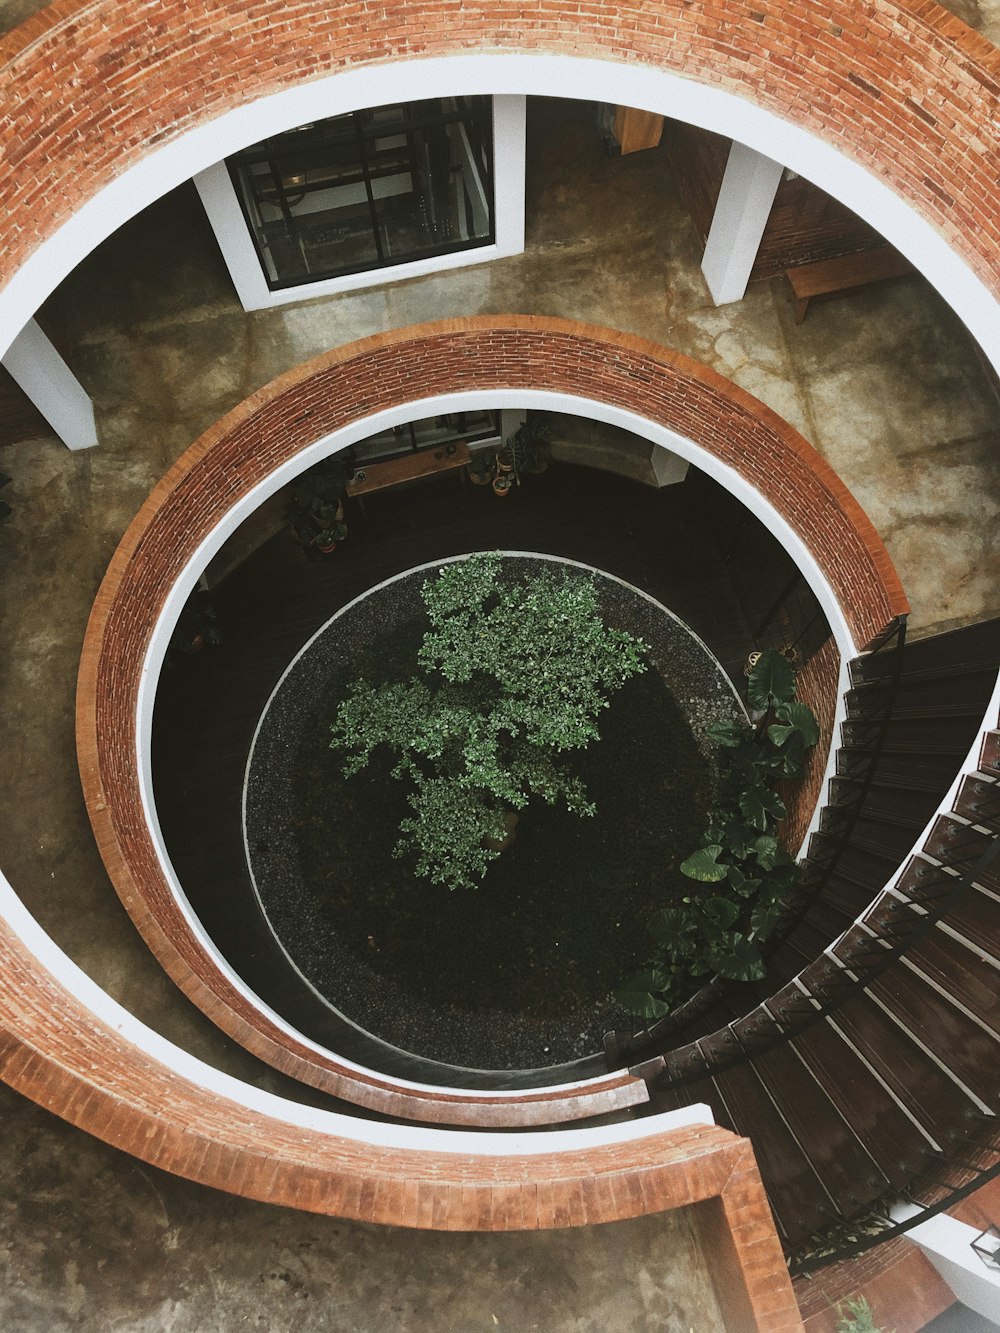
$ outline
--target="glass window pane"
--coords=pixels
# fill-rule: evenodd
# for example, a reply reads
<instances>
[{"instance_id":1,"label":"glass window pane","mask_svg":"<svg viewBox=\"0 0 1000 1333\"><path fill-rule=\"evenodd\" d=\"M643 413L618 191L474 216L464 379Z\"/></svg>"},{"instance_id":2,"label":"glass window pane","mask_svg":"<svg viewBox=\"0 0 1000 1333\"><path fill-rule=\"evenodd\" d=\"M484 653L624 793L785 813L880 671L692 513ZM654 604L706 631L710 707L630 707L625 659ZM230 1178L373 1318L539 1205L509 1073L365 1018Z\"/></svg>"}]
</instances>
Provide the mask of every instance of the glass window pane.
<instances>
[{"instance_id":1,"label":"glass window pane","mask_svg":"<svg viewBox=\"0 0 1000 1333\"><path fill-rule=\"evenodd\" d=\"M429 256L488 242L492 237L492 106L489 98L446 98L370 109L306 125L257 144L230 159L230 166L269 286L287 286Z\"/></svg>"}]
</instances>

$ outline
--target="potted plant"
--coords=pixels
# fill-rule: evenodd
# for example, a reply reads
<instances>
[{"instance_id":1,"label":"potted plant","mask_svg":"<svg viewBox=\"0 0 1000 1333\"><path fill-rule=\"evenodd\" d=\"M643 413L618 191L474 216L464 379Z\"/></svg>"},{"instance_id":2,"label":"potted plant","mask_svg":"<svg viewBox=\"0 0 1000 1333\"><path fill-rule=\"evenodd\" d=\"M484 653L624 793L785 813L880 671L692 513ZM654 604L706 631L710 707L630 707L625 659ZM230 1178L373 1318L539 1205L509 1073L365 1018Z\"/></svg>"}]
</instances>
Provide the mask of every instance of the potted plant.
<instances>
[{"instance_id":1,"label":"potted plant","mask_svg":"<svg viewBox=\"0 0 1000 1333\"><path fill-rule=\"evenodd\" d=\"M322 554L327 554L335 550L337 543L347 537L347 526L343 519L343 504L336 507L315 500L310 506L293 519L293 528L302 545L315 550Z\"/></svg>"},{"instance_id":2,"label":"potted plant","mask_svg":"<svg viewBox=\"0 0 1000 1333\"><path fill-rule=\"evenodd\" d=\"M348 529L344 519L343 496L349 472L338 459L324 459L302 474L290 487L288 497L288 520L297 539L306 550L326 554L332 552L338 543L346 538Z\"/></svg>"},{"instance_id":3,"label":"potted plant","mask_svg":"<svg viewBox=\"0 0 1000 1333\"><path fill-rule=\"evenodd\" d=\"M493 493L501 498L508 495L515 482L515 474L510 467L503 467L498 461L498 470L492 482Z\"/></svg>"},{"instance_id":4,"label":"potted plant","mask_svg":"<svg viewBox=\"0 0 1000 1333\"><path fill-rule=\"evenodd\" d=\"M516 475L538 476L549 467L549 446L552 442L552 432L547 423L534 418L522 422L504 446Z\"/></svg>"},{"instance_id":5,"label":"potted plant","mask_svg":"<svg viewBox=\"0 0 1000 1333\"><path fill-rule=\"evenodd\" d=\"M547 469L550 459L551 430L547 424L536 419L524 421L513 434L507 438L497 455L499 468L511 472L518 478L523 474L538 475Z\"/></svg>"},{"instance_id":6,"label":"potted plant","mask_svg":"<svg viewBox=\"0 0 1000 1333\"><path fill-rule=\"evenodd\" d=\"M473 484L482 486L491 484L497 472L497 464L496 451L489 449L482 449L471 454L466 473Z\"/></svg>"},{"instance_id":7,"label":"potted plant","mask_svg":"<svg viewBox=\"0 0 1000 1333\"><path fill-rule=\"evenodd\" d=\"M171 637L168 652L172 654L191 654L199 652L206 646L218 646L222 641L217 625L216 613L204 592L197 590L188 599L179 616Z\"/></svg>"}]
</instances>

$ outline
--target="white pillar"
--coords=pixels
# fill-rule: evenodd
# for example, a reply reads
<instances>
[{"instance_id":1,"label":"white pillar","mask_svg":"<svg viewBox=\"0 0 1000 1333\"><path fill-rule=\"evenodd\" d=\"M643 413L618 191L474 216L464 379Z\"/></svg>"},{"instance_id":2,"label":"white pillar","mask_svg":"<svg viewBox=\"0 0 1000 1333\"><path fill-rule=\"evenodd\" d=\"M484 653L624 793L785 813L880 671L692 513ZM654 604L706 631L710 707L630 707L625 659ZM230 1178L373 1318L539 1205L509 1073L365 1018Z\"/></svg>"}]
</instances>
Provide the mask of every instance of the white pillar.
<instances>
[{"instance_id":1,"label":"white pillar","mask_svg":"<svg viewBox=\"0 0 1000 1333\"><path fill-rule=\"evenodd\" d=\"M525 149L525 96L495 95L493 101L494 165L494 243L448 254L270 291L226 163L222 161L197 174L193 179L243 308L248 311L275 307L297 301L371 287L439 271L481 263L490 259L520 253L524 247Z\"/></svg>"},{"instance_id":2,"label":"white pillar","mask_svg":"<svg viewBox=\"0 0 1000 1333\"><path fill-rule=\"evenodd\" d=\"M522 95L498 95L493 97L494 151L494 211L496 250L498 256L518 254L524 250L526 98Z\"/></svg>"},{"instance_id":3,"label":"white pillar","mask_svg":"<svg viewBox=\"0 0 1000 1333\"><path fill-rule=\"evenodd\" d=\"M690 465L687 460L668 450L654 445L651 460L653 473L660 488L681 482L685 479Z\"/></svg>"},{"instance_id":4,"label":"white pillar","mask_svg":"<svg viewBox=\"0 0 1000 1333\"><path fill-rule=\"evenodd\" d=\"M277 295L288 301L301 299L300 293L270 293L241 208L225 162L220 162L194 176L193 180L240 301L245 311L265 308L274 303L270 297Z\"/></svg>"},{"instance_id":5,"label":"white pillar","mask_svg":"<svg viewBox=\"0 0 1000 1333\"><path fill-rule=\"evenodd\" d=\"M500 411L501 422L500 427L501 440L504 442L517 431L527 418L527 414L525 408L509 408L503 407Z\"/></svg>"},{"instance_id":6,"label":"white pillar","mask_svg":"<svg viewBox=\"0 0 1000 1333\"><path fill-rule=\"evenodd\" d=\"M702 269L715 304L719 305L742 300L783 170L783 166L734 140L729 156L706 245Z\"/></svg>"},{"instance_id":7,"label":"white pillar","mask_svg":"<svg viewBox=\"0 0 1000 1333\"><path fill-rule=\"evenodd\" d=\"M988 1269L971 1249L971 1243L977 1236L977 1229L942 1213L914 1227L907 1234L910 1240L916 1243L963 1305L1000 1326L1000 1272ZM892 1221L910 1220L922 1211L917 1205L897 1204L891 1210Z\"/></svg>"},{"instance_id":8,"label":"white pillar","mask_svg":"<svg viewBox=\"0 0 1000 1333\"><path fill-rule=\"evenodd\" d=\"M3 356L2 363L11 376L65 444L73 450L93 447L98 443L94 410L92 400L34 319L28 322Z\"/></svg>"}]
</instances>

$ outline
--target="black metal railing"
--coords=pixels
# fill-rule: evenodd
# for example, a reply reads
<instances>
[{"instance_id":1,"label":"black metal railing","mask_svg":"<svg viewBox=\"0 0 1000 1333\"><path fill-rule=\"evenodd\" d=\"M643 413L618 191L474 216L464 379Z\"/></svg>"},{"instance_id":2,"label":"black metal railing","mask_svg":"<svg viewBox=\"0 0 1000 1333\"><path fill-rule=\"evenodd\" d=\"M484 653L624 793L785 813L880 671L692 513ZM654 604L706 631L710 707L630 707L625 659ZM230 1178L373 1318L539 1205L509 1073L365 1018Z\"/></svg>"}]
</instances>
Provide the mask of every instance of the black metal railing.
<instances>
[{"instance_id":1,"label":"black metal railing","mask_svg":"<svg viewBox=\"0 0 1000 1333\"><path fill-rule=\"evenodd\" d=\"M895 1222L885 1214L883 1223L869 1230L859 1226L857 1221L847 1221L845 1228L853 1238L836 1243L820 1233L808 1247L799 1247L799 1257L793 1256L788 1265L792 1277L811 1273L829 1265L857 1257L878 1245L903 1235L941 1213L947 1211L1000 1175L1000 1143L995 1138L991 1143L973 1145L982 1156L994 1158L987 1164L973 1164L962 1161L952 1152L927 1150L928 1165L916 1173L910 1185L896 1196L896 1200L916 1204L922 1211L909 1218ZM996 1117L981 1112L979 1118L986 1124L996 1125ZM956 1175L961 1177L961 1183L955 1183Z\"/></svg>"},{"instance_id":2,"label":"black metal railing","mask_svg":"<svg viewBox=\"0 0 1000 1333\"><path fill-rule=\"evenodd\" d=\"M957 872L953 866L913 857L899 883L908 882L905 890L886 891L837 942L771 998L717 1033L632 1067L631 1073L646 1079L652 1092L674 1089L745 1063L791 1040L836 1011L852 996L857 995L925 937L987 873L1000 857L1000 834L992 833L987 846L971 866ZM998 810L1000 814L1000 784L992 783Z\"/></svg>"},{"instance_id":3,"label":"black metal railing","mask_svg":"<svg viewBox=\"0 0 1000 1333\"><path fill-rule=\"evenodd\" d=\"M895 617L864 655L849 663L850 722L864 724L864 735L838 747L836 764L837 794L824 808L819 833L813 835L802 863L796 891L782 919L767 942L766 956L770 956L785 941L808 910L819 899L846 848L869 793L888 730L901 671L906 629L906 616ZM745 984L715 977L704 985L692 998L641 1032L617 1031L607 1034L604 1048L610 1069L622 1066L630 1056L656 1057L665 1044L731 997L746 991Z\"/></svg>"}]
</instances>

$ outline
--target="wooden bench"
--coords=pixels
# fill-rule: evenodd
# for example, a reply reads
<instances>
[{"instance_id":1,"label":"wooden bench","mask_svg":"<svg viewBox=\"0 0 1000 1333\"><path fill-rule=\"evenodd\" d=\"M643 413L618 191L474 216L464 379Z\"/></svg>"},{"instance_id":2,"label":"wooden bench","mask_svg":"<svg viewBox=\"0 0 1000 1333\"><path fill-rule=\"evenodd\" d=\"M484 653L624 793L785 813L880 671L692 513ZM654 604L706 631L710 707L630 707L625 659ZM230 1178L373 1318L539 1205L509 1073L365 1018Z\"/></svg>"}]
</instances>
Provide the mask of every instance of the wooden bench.
<instances>
[{"instance_id":1,"label":"wooden bench","mask_svg":"<svg viewBox=\"0 0 1000 1333\"><path fill-rule=\"evenodd\" d=\"M913 272L913 266L891 246L887 246L791 268L785 272L793 291L795 307L795 323L801 325L812 297L840 293Z\"/></svg>"}]
</instances>

